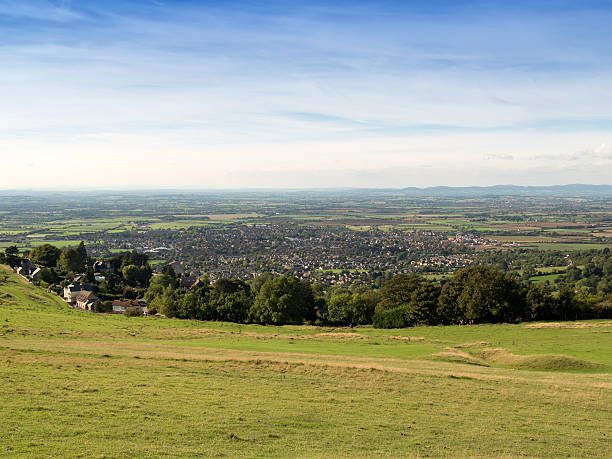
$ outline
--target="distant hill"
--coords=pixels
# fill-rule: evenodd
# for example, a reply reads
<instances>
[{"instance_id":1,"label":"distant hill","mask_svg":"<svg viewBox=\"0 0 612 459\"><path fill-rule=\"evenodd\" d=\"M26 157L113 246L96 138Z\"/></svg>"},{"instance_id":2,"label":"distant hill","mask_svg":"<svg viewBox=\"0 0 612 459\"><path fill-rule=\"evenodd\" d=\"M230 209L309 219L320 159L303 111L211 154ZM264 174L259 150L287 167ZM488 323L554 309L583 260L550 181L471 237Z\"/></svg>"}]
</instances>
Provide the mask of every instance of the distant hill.
<instances>
[{"instance_id":1,"label":"distant hill","mask_svg":"<svg viewBox=\"0 0 612 459\"><path fill-rule=\"evenodd\" d=\"M576 197L583 196L585 197L608 196L612 197L612 185L600 185L571 184L567 185L547 186L530 186L500 185L480 187L449 187L443 186L422 188L410 187L404 188L400 190L403 194L410 196L510 196L535 196Z\"/></svg>"},{"instance_id":2,"label":"distant hill","mask_svg":"<svg viewBox=\"0 0 612 459\"><path fill-rule=\"evenodd\" d=\"M275 189L260 188L256 189L183 189L179 188L173 189L135 189L131 190L111 189L102 190L90 189L71 190L65 189L34 189L0 190L0 198L13 198L34 197L40 199L68 199L77 198L82 201L85 197L108 196L119 196L142 197L180 195L192 197L205 196L209 197L238 196L248 196L260 198L271 197L289 197L298 196L303 198L308 196L319 197L327 195L367 195L371 194L388 195L399 195L409 197L494 197L498 196L551 197L612 197L612 185L569 184L550 186L528 186L506 185L455 187L441 186L420 188L416 187L394 188L351 188L347 187Z\"/></svg>"}]
</instances>

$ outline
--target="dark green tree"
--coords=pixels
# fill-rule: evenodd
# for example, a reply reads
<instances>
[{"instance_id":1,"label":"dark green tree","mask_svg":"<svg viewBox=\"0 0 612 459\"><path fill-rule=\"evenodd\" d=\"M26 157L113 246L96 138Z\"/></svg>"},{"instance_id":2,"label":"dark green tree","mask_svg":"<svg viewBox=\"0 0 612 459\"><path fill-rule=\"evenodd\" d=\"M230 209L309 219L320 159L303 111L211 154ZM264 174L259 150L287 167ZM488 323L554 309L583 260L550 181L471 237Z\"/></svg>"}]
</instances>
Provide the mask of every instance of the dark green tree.
<instances>
[{"instance_id":1,"label":"dark green tree","mask_svg":"<svg viewBox=\"0 0 612 459\"><path fill-rule=\"evenodd\" d=\"M21 262L21 258L19 254L18 246L14 245L5 248L5 262L13 269L19 266Z\"/></svg>"},{"instance_id":2,"label":"dark green tree","mask_svg":"<svg viewBox=\"0 0 612 459\"><path fill-rule=\"evenodd\" d=\"M548 320L557 318L557 309L558 303L552 295L550 288L547 283L530 284L526 294L526 300L527 306L531 312L531 318L535 320Z\"/></svg>"},{"instance_id":3,"label":"dark green tree","mask_svg":"<svg viewBox=\"0 0 612 459\"><path fill-rule=\"evenodd\" d=\"M126 284L132 286L136 286L140 283L141 273L139 267L135 265L127 265L122 268L122 275L124 279Z\"/></svg>"},{"instance_id":4,"label":"dark green tree","mask_svg":"<svg viewBox=\"0 0 612 459\"><path fill-rule=\"evenodd\" d=\"M55 284L59 283L60 279L56 272L53 268L48 268L46 267L41 269L38 275L39 280L40 280L47 283L48 284Z\"/></svg>"},{"instance_id":5,"label":"dark green tree","mask_svg":"<svg viewBox=\"0 0 612 459\"><path fill-rule=\"evenodd\" d=\"M385 283L380 293L381 301L377 306L377 310L382 309L392 309L402 305L410 303L413 299L415 293L424 281L420 278L412 274L400 274L395 276L390 280Z\"/></svg>"},{"instance_id":6,"label":"dark green tree","mask_svg":"<svg viewBox=\"0 0 612 459\"><path fill-rule=\"evenodd\" d=\"M449 282L444 285L440 297L437 310L438 318L442 323L454 323L511 322L528 316L525 302L520 284L514 279L499 271L482 266L473 266L458 271Z\"/></svg>"},{"instance_id":7,"label":"dark green tree","mask_svg":"<svg viewBox=\"0 0 612 459\"><path fill-rule=\"evenodd\" d=\"M80 273L84 271L84 264L82 258L76 250L72 248L66 248L61 254L57 264L59 270L66 272Z\"/></svg>"},{"instance_id":8,"label":"dark green tree","mask_svg":"<svg viewBox=\"0 0 612 459\"><path fill-rule=\"evenodd\" d=\"M280 276L266 281L261 287L249 314L250 321L265 324L300 324L306 321L314 320L315 316L314 306L315 302L310 284L293 277Z\"/></svg>"},{"instance_id":9,"label":"dark green tree","mask_svg":"<svg viewBox=\"0 0 612 459\"><path fill-rule=\"evenodd\" d=\"M44 244L30 251L30 258L36 263L43 266L48 267L55 267L61 255L61 250L54 246L50 244Z\"/></svg>"},{"instance_id":10,"label":"dark green tree","mask_svg":"<svg viewBox=\"0 0 612 459\"><path fill-rule=\"evenodd\" d=\"M85 266L87 263L89 258L87 252L85 245L83 241L81 241L78 246L76 250L79 255L81 259L81 261Z\"/></svg>"}]
</instances>

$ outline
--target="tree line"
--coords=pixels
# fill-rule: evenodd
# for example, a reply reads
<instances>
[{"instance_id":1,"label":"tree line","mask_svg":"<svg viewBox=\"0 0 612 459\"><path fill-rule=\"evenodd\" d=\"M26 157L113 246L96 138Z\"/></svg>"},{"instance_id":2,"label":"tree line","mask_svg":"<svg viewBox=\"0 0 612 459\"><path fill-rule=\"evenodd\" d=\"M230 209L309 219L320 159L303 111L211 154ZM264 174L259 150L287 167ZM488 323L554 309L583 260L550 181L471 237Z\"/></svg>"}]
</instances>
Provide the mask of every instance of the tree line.
<instances>
[{"instance_id":1,"label":"tree line","mask_svg":"<svg viewBox=\"0 0 612 459\"><path fill-rule=\"evenodd\" d=\"M100 282L96 281L85 246L82 242L75 248L59 249L47 243L26 254L43 268L38 276L42 282L60 287L67 283L74 273L86 273L83 280L94 284L96 293L103 299L132 298L143 294L150 312L178 318L281 325L306 323L345 326L371 324L380 328L396 328L423 325L493 323L541 320L572 320L596 318L612 318L612 293L607 292L607 283L612 273L612 257L609 250L579 255L583 267L571 266L564 275L564 281L555 292L547 283L531 283L512 273L486 266L473 266L457 271L451 279L442 283L432 282L413 274L399 274L386 281L381 288L360 286L355 288L333 287L308 282L291 276L264 274L249 281L234 279L221 279L211 283L205 275L191 288L180 287L180 278L169 265L154 277L146 255L135 251L119 254L106 261L112 267ZM21 263L17 247L8 247L0 257L0 261L15 267Z\"/></svg>"},{"instance_id":2,"label":"tree line","mask_svg":"<svg viewBox=\"0 0 612 459\"><path fill-rule=\"evenodd\" d=\"M612 303L609 298L605 301L585 301L579 298L572 287L567 286L554 293L546 284L530 284L496 269L482 266L475 266L461 269L444 285L431 282L412 274L400 274L387 281L381 289L374 290L361 287L355 290L339 288L327 290L294 277L263 275L247 282L236 279L221 279L212 283L203 277L198 285L189 289L179 287L178 278L169 267L153 278L145 296L150 311L177 318L281 325L309 323L313 324L346 326L372 324L379 328L398 328L422 325L477 324L541 320L573 320L612 317Z\"/></svg>"}]
</instances>

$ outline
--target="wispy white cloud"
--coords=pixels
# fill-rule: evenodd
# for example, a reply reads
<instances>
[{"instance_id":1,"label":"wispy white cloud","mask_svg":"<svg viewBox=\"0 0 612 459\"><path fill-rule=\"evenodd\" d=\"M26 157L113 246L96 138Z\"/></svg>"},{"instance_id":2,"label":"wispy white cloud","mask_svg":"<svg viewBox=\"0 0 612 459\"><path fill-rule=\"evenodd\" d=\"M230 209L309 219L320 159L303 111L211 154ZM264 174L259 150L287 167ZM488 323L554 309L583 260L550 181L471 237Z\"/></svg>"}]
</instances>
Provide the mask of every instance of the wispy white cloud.
<instances>
[{"instance_id":1,"label":"wispy white cloud","mask_svg":"<svg viewBox=\"0 0 612 459\"><path fill-rule=\"evenodd\" d=\"M83 18L83 16L71 7L71 2L67 1L60 1L56 2L41 0L30 1L18 0L0 0L0 16L5 16L19 18L24 18L48 21L52 21L65 22Z\"/></svg>"},{"instance_id":2,"label":"wispy white cloud","mask_svg":"<svg viewBox=\"0 0 612 459\"><path fill-rule=\"evenodd\" d=\"M306 184L328 177L338 185L361 180L364 186L403 185L401 171L422 168L414 180L440 185L468 162L473 172L457 177L477 183L515 173L517 183L544 169L557 172L558 182L566 175L559 167L589 160L601 166L599 170L582 167L583 181L609 167L609 149L591 149L588 145L610 145L612 94L609 90L612 68L604 26L612 16L608 10L532 11L462 9L431 14L425 7L417 10L395 5L393 12L369 2L337 7L310 2L283 7L238 3L233 5L161 2L17 2L0 0L0 14L11 37L0 48L2 103L0 107L0 155L29 155L40 159L40 179L48 175L43 159L53 157L68 162L84 158L93 163L100 157L138 165L144 176L161 178L169 170L195 181L202 177L219 187L255 171L256 179L279 183L299 169ZM39 16L55 18L53 27L38 27ZM168 169L166 157L180 158Z\"/></svg>"}]
</instances>

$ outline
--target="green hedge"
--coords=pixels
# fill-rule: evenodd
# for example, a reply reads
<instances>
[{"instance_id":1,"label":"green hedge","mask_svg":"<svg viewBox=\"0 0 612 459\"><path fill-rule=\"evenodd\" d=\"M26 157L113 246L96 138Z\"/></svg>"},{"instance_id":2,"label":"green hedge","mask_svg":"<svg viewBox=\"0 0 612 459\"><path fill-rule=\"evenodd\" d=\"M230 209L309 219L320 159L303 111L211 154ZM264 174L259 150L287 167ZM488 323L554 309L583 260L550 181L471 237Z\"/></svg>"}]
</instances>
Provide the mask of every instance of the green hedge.
<instances>
[{"instance_id":1,"label":"green hedge","mask_svg":"<svg viewBox=\"0 0 612 459\"><path fill-rule=\"evenodd\" d=\"M412 325L411 323L409 309L407 306L401 306L396 308L384 310L380 310L375 313L373 317L373 326L376 328L403 328Z\"/></svg>"}]
</instances>

